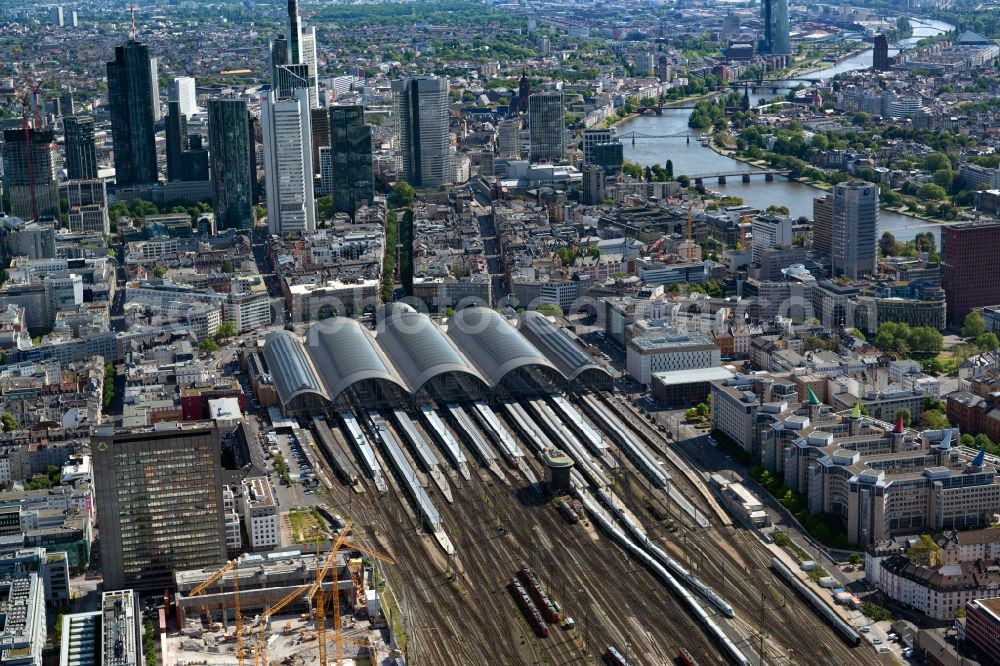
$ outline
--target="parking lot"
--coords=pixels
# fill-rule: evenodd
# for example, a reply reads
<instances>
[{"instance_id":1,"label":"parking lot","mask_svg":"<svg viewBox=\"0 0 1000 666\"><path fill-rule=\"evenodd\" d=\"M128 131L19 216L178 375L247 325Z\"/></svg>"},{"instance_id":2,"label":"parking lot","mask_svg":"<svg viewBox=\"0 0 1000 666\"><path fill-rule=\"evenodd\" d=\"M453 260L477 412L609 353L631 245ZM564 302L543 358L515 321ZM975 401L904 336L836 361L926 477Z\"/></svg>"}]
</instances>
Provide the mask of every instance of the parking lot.
<instances>
[{"instance_id":1,"label":"parking lot","mask_svg":"<svg viewBox=\"0 0 1000 666\"><path fill-rule=\"evenodd\" d=\"M315 477L315 470L302 448L302 443L291 433L269 430L262 434L260 440L269 477L274 488L279 510L284 512L294 507L312 506L321 502ZM287 478L280 470L282 461L287 467Z\"/></svg>"}]
</instances>

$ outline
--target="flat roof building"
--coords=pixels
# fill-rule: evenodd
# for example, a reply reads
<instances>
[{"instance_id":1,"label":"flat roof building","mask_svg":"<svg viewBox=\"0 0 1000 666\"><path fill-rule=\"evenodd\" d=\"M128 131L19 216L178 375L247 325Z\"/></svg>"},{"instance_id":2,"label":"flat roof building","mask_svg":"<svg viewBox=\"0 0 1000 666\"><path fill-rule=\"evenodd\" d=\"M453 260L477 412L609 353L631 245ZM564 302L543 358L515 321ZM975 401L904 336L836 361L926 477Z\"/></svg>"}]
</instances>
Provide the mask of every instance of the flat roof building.
<instances>
[{"instance_id":1,"label":"flat roof building","mask_svg":"<svg viewBox=\"0 0 1000 666\"><path fill-rule=\"evenodd\" d=\"M219 433L215 427L201 424L183 428L174 423L161 423L151 429L99 434L92 440L96 507L101 527L102 559L105 587L111 590L132 587L142 590L162 590L171 586L176 569L222 564L226 556L221 470L219 462Z\"/></svg>"}]
</instances>

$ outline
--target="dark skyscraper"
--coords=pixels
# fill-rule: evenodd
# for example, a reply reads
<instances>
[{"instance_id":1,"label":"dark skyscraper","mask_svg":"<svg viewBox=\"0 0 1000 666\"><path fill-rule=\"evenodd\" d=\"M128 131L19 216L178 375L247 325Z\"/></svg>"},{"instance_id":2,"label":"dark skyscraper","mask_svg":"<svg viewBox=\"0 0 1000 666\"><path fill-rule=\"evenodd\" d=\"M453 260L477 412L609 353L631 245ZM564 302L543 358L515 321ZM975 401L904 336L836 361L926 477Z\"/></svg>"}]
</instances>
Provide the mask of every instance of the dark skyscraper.
<instances>
[{"instance_id":1,"label":"dark skyscraper","mask_svg":"<svg viewBox=\"0 0 1000 666\"><path fill-rule=\"evenodd\" d=\"M155 120L152 84L152 69L148 47L130 38L125 44L115 48L115 60L107 63L108 91L111 113L111 123L114 142L114 159L116 171L116 181L119 187L157 182L158 178L154 128Z\"/></svg>"},{"instance_id":2,"label":"dark skyscraper","mask_svg":"<svg viewBox=\"0 0 1000 666\"><path fill-rule=\"evenodd\" d=\"M948 324L960 327L971 310L979 307L996 304L1000 290L1000 253L996 252L1000 244L1000 223L964 223L944 226L941 230L942 286L946 294Z\"/></svg>"},{"instance_id":3,"label":"dark skyscraper","mask_svg":"<svg viewBox=\"0 0 1000 666\"><path fill-rule=\"evenodd\" d=\"M320 175L319 148L330 146L330 133L329 116L326 109L311 109L311 135L314 175Z\"/></svg>"},{"instance_id":4,"label":"dark skyscraper","mask_svg":"<svg viewBox=\"0 0 1000 666\"><path fill-rule=\"evenodd\" d=\"M75 105L72 88L63 88L60 97L60 110L64 116L75 115Z\"/></svg>"},{"instance_id":5,"label":"dark skyscraper","mask_svg":"<svg viewBox=\"0 0 1000 666\"><path fill-rule=\"evenodd\" d=\"M291 64L298 64L303 62L302 57L302 39L301 18L299 13L297 0L288 0L287 6L288 10L290 32L288 42L289 55Z\"/></svg>"},{"instance_id":6,"label":"dark skyscraper","mask_svg":"<svg viewBox=\"0 0 1000 666\"><path fill-rule=\"evenodd\" d=\"M763 33L760 50L764 53L775 55L790 55L791 51L790 42L788 12L788 0L762 0L761 8L762 13Z\"/></svg>"},{"instance_id":7,"label":"dark skyscraper","mask_svg":"<svg viewBox=\"0 0 1000 666\"><path fill-rule=\"evenodd\" d=\"M257 174L257 144L261 141L259 120L248 113L249 141L249 149L250 153L249 158L252 199L252 203L256 204L260 203L260 184Z\"/></svg>"},{"instance_id":8,"label":"dark skyscraper","mask_svg":"<svg viewBox=\"0 0 1000 666\"><path fill-rule=\"evenodd\" d=\"M888 40L884 34L875 35L873 49L873 69L876 71L888 71L890 68L890 64L888 52Z\"/></svg>"},{"instance_id":9,"label":"dark skyscraper","mask_svg":"<svg viewBox=\"0 0 1000 666\"><path fill-rule=\"evenodd\" d=\"M528 113L528 99L531 93L530 84L526 75L523 71L522 76L519 81L518 104L518 112L524 114Z\"/></svg>"},{"instance_id":10,"label":"dark skyscraper","mask_svg":"<svg viewBox=\"0 0 1000 666\"><path fill-rule=\"evenodd\" d=\"M252 185L251 180L252 167L250 160L252 152L248 109L245 99L211 99L208 103L209 136L214 207L217 229L235 228L248 229L251 225Z\"/></svg>"},{"instance_id":11,"label":"dark skyscraper","mask_svg":"<svg viewBox=\"0 0 1000 666\"><path fill-rule=\"evenodd\" d=\"M64 118L65 148L65 159L68 178L72 180L91 179L97 178L97 160L96 155L94 122L92 117L69 115Z\"/></svg>"},{"instance_id":12,"label":"dark skyscraper","mask_svg":"<svg viewBox=\"0 0 1000 666\"><path fill-rule=\"evenodd\" d=\"M168 106L168 112L166 118L166 152L167 180L172 181L182 181L182 154L188 144L186 122L186 117L181 111L180 101L169 101Z\"/></svg>"},{"instance_id":13,"label":"dark skyscraper","mask_svg":"<svg viewBox=\"0 0 1000 666\"><path fill-rule=\"evenodd\" d=\"M358 203L372 201L374 193L372 165L372 151L371 128L365 124L363 107L359 105L329 107L330 144L333 163L334 198L336 211L354 214Z\"/></svg>"},{"instance_id":14,"label":"dark skyscraper","mask_svg":"<svg viewBox=\"0 0 1000 666\"><path fill-rule=\"evenodd\" d=\"M51 216L58 218L60 211L58 186L54 174L54 136L51 130L29 130L30 136L27 147L30 151L30 164L22 129L8 129L3 132L4 141L3 145L4 189L11 199L10 214L28 220Z\"/></svg>"}]
</instances>

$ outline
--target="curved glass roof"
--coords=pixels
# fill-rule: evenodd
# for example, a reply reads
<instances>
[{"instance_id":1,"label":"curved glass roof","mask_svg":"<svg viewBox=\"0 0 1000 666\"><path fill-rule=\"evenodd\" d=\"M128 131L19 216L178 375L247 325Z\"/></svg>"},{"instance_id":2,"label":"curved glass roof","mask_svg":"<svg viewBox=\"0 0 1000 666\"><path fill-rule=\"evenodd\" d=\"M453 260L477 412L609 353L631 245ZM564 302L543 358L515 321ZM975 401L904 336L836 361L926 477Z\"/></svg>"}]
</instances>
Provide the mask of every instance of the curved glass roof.
<instances>
[{"instance_id":1,"label":"curved glass roof","mask_svg":"<svg viewBox=\"0 0 1000 666\"><path fill-rule=\"evenodd\" d=\"M519 329L521 333L548 357L558 368L567 379L572 380L585 370L594 369L607 373L585 353L567 336L540 313L532 311L523 313Z\"/></svg>"},{"instance_id":2,"label":"curved glass roof","mask_svg":"<svg viewBox=\"0 0 1000 666\"><path fill-rule=\"evenodd\" d=\"M527 365L540 365L556 370L550 361L499 313L487 307L469 307L456 312L448 321L447 333L492 385L497 385L509 371Z\"/></svg>"},{"instance_id":3,"label":"curved glass roof","mask_svg":"<svg viewBox=\"0 0 1000 666\"><path fill-rule=\"evenodd\" d=\"M462 355L454 344L430 318L403 304L395 303L383 308L376 339L411 391L416 392L429 380L438 375L449 372L464 372L484 381L482 376Z\"/></svg>"},{"instance_id":4,"label":"curved glass roof","mask_svg":"<svg viewBox=\"0 0 1000 666\"><path fill-rule=\"evenodd\" d=\"M300 338L290 331L280 330L266 335L263 353L273 378L280 398L283 404L287 405L298 395L309 392L315 393L329 400L326 390L322 385L315 367L307 354Z\"/></svg>"},{"instance_id":5,"label":"curved glass roof","mask_svg":"<svg viewBox=\"0 0 1000 666\"><path fill-rule=\"evenodd\" d=\"M372 335L356 320L345 317L335 317L317 323L310 329L307 339L307 351L319 372L332 400L336 400L338 396L355 382L370 379L379 379L395 383L408 392L398 374L384 354L376 345Z\"/></svg>"}]
</instances>

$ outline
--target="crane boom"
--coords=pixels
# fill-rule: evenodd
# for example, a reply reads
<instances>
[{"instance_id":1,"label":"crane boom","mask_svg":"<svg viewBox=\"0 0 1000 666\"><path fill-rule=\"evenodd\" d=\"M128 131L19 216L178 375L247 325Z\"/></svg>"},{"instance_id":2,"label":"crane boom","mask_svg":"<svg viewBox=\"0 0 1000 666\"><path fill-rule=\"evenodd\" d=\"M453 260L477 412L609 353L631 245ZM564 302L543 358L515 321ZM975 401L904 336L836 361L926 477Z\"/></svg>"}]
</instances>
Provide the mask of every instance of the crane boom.
<instances>
[{"instance_id":1,"label":"crane boom","mask_svg":"<svg viewBox=\"0 0 1000 666\"><path fill-rule=\"evenodd\" d=\"M322 583L336 554L344 544L348 532L351 526L351 521L347 520L332 548L322 570L317 572L316 582L314 584L317 597L315 619L319 651L319 666L327 666L326 617L326 611L325 607L326 601L325 593L322 588ZM338 581L335 573L334 588L334 596L335 604L339 604ZM335 618L339 620L339 607L335 611ZM336 636L339 642L340 634L338 630ZM338 665L339 663L339 651L338 653Z\"/></svg>"},{"instance_id":2,"label":"crane boom","mask_svg":"<svg viewBox=\"0 0 1000 666\"><path fill-rule=\"evenodd\" d=\"M238 560L230 560L222 567L214 573L214 574L191 590L188 594L188 597L200 595L209 587L217 582L231 569L238 563Z\"/></svg>"}]
</instances>

